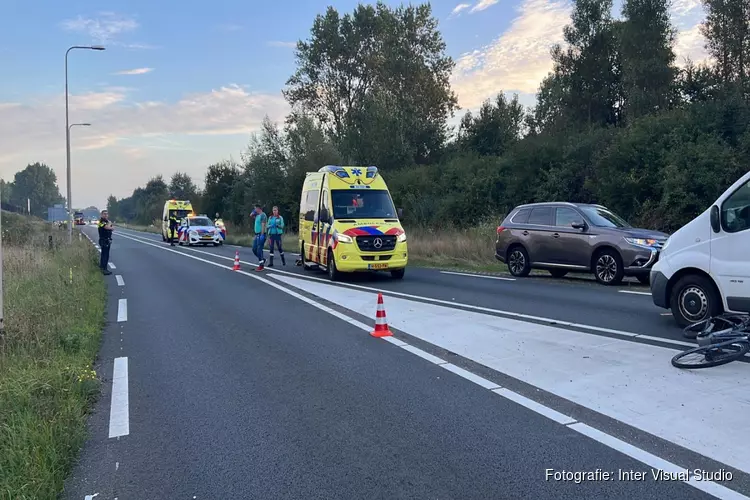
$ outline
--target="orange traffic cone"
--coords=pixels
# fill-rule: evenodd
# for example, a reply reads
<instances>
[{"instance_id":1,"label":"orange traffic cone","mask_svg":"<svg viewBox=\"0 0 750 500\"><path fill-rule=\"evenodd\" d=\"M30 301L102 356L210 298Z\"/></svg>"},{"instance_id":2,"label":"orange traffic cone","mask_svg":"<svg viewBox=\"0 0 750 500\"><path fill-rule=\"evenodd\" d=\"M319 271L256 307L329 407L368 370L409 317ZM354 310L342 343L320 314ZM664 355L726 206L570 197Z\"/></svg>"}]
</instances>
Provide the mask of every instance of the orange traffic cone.
<instances>
[{"instance_id":1,"label":"orange traffic cone","mask_svg":"<svg viewBox=\"0 0 750 500\"><path fill-rule=\"evenodd\" d=\"M240 265L239 252L237 249L234 262L233 270L236 271L240 270Z\"/></svg>"},{"instance_id":2,"label":"orange traffic cone","mask_svg":"<svg viewBox=\"0 0 750 500\"><path fill-rule=\"evenodd\" d=\"M377 309L376 316L376 320L375 329L370 333L374 337L381 338L393 335L389 328L386 318L386 314L384 306L382 293L378 293Z\"/></svg>"}]
</instances>

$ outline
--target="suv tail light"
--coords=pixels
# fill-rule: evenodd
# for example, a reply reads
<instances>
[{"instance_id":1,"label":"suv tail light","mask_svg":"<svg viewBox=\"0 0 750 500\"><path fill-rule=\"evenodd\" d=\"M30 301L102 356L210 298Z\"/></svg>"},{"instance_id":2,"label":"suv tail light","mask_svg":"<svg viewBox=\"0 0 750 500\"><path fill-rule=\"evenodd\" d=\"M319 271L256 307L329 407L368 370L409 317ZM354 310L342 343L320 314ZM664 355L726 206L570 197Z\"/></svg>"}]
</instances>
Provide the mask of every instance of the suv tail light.
<instances>
[{"instance_id":1,"label":"suv tail light","mask_svg":"<svg viewBox=\"0 0 750 500\"><path fill-rule=\"evenodd\" d=\"M506 229L502 226L498 226L497 231L497 233L498 235L504 231Z\"/></svg>"}]
</instances>

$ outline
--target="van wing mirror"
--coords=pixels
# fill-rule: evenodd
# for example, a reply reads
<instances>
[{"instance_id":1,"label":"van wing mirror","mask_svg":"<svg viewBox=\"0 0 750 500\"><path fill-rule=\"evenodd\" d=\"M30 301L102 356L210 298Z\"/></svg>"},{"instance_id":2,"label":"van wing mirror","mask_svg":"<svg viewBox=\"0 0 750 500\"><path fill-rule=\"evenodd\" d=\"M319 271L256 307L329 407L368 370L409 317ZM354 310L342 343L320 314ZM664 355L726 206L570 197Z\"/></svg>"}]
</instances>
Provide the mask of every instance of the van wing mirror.
<instances>
[{"instance_id":1,"label":"van wing mirror","mask_svg":"<svg viewBox=\"0 0 750 500\"><path fill-rule=\"evenodd\" d=\"M571 226L572 228L581 230L586 229L586 223L582 221L576 221L571 224Z\"/></svg>"},{"instance_id":2,"label":"van wing mirror","mask_svg":"<svg viewBox=\"0 0 750 500\"><path fill-rule=\"evenodd\" d=\"M713 205L710 210L710 221L711 227L714 233L719 233L721 229L720 213L719 206Z\"/></svg>"},{"instance_id":3,"label":"van wing mirror","mask_svg":"<svg viewBox=\"0 0 750 500\"><path fill-rule=\"evenodd\" d=\"M397 211L397 213L400 220L403 216L403 212L404 214L403 208L398 208Z\"/></svg>"}]
</instances>

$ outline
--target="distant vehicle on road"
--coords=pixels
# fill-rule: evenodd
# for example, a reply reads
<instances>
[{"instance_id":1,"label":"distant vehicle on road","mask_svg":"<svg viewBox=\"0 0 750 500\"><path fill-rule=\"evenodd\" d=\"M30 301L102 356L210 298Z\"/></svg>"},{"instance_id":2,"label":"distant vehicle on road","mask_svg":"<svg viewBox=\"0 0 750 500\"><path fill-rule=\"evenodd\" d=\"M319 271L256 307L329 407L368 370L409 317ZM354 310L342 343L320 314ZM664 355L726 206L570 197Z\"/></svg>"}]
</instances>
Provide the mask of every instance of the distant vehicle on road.
<instances>
[{"instance_id":1,"label":"distant vehicle on road","mask_svg":"<svg viewBox=\"0 0 750 500\"><path fill-rule=\"evenodd\" d=\"M362 271L388 271L394 279L403 279L408 261L406 234L400 222L401 210L396 210L386 184L375 166L359 167L325 166L316 172L307 173L301 194L299 224L299 238L300 258L304 269L318 267L326 270L332 282L339 279L341 274Z\"/></svg>"},{"instance_id":2,"label":"distant vehicle on road","mask_svg":"<svg viewBox=\"0 0 750 500\"><path fill-rule=\"evenodd\" d=\"M499 261L506 263L511 274L518 277L526 277L532 269L548 270L553 277L563 277L569 272L592 272L597 281L605 285L619 285L625 276L636 276L643 284L648 283L650 268L657 260L663 244L669 235L661 232L633 227L621 217L601 205L560 202L522 204L513 209L498 228L495 256Z\"/></svg>"},{"instance_id":3,"label":"distant vehicle on road","mask_svg":"<svg viewBox=\"0 0 750 500\"><path fill-rule=\"evenodd\" d=\"M82 211L77 211L75 212L74 213L74 224L77 225L85 225L84 215Z\"/></svg>"},{"instance_id":4,"label":"distant vehicle on road","mask_svg":"<svg viewBox=\"0 0 750 500\"><path fill-rule=\"evenodd\" d=\"M162 228L161 232L163 241L169 241L171 236L169 233L169 220L170 216L175 216L179 222L189 216L194 216L192 204L189 200L180 200L170 199L165 202L163 210L162 224Z\"/></svg>"},{"instance_id":5,"label":"distant vehicle on road","mask_svg":"<svg viewBox=\"0 0 750 500\"><path fill-rule=\"evenodd\" d=\"M684 327L724 312L750 313L750 225L750 170L725 191L712 206L673 234L663 247L660 260L651 270L651 293L654 304L665 309L670 309L677 323Z\"/></svg>"},{"instance_id":6,"label":"distant vehicle on road","mask_svg":"<svg viewBox=\"0 0 750 500\"><path fill-rule=\"evenodd\" d=\"M222 240L219 229L215 227L210 218L204 215L198 216L189 216L183 219L178 231L178 241L179 245L201 245L205 246L211 244L218 246L222 244Z\"/></svg>"}]
</instances>

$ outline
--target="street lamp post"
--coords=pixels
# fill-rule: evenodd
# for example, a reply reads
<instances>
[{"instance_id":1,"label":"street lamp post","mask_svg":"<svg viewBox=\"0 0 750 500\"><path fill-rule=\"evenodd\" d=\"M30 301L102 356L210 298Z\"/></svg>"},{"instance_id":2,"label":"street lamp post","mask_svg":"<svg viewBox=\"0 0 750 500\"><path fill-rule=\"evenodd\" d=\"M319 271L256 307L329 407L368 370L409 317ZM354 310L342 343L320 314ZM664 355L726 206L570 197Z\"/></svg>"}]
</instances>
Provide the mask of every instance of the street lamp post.
<instances>
[{"instance_id":1,"label":"street lamp post","mask_svg":"<svg viewBox=\"0 0 750 500\"><path fill-rule=\"evenodd\" d=\"M72 205L71 174L70 147L70 128L72 127L69 123L69 105L68 82L68 55L70 51L75 49L92 50L102 51L105 47L96 45L94 46L73 46L68 48L65 54L65 109L66 131L66 145L67 169L66 173L67 177L67 193L68 215L68 241L72 244L72 232L73 216Z\"/></svg>"}]
</instances>

